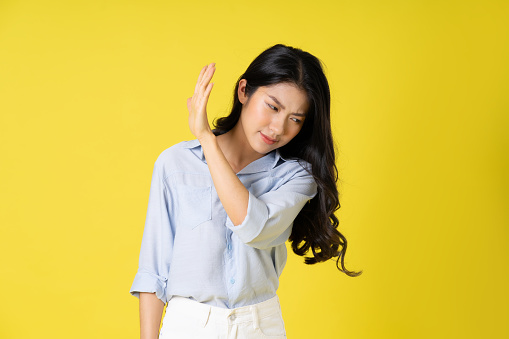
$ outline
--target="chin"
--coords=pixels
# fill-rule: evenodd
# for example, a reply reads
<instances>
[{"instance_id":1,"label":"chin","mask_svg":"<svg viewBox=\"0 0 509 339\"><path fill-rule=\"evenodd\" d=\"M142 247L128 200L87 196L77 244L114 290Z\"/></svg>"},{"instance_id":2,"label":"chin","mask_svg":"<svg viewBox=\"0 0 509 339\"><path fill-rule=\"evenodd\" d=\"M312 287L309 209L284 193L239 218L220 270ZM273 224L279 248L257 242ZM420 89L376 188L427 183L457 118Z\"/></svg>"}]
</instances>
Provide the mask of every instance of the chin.
<instances>
[{"instance_id":1,"label":"chin","mask_svg":"<svg viewBox=\"0 0 509 339\"><path fill-rule=\"evenodd\" d=\"M264 155L269 153L275 149L278 148L273 145L268 145L261 141L260 143L254 144L256 145L251 144L251 148L257 153L262 154Z\"/></svg>"}]
</instances>

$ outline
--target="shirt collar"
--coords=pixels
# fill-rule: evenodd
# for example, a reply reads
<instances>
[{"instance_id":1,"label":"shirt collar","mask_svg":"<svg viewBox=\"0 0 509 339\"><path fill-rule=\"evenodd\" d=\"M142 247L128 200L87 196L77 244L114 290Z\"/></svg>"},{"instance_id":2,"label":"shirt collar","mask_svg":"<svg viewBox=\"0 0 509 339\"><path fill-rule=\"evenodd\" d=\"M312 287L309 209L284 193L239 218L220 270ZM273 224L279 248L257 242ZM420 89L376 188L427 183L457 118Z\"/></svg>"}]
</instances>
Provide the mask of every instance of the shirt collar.
<instances>
[{"instance_id":1,"label":"shirt collar","mask_svg":"<svg viewBox=\"0 0 509 339\"><path fill-rule=\"evenodd\" d=\"M260 172L264 171L268 171L274 168L278 164L280 160L288 161L282 157L278 149L277 149L252 162L242 169L238 174L244 174ZM201 145L197 139L195 139L190 141L186 141L183 143L183 147L188 149L203 162L206 163L206 160Z\"/></svg>"}]
</instances>

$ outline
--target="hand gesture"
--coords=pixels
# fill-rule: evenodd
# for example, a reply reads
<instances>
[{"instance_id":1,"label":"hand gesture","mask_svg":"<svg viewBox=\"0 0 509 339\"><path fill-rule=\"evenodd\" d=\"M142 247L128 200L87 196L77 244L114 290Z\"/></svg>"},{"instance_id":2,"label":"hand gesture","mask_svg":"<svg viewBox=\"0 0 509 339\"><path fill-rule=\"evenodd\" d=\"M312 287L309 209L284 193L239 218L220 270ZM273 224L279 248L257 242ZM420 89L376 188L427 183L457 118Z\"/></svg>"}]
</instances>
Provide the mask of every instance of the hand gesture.
<instances>
[{"instance_id":1,"label":"hand gesture","mask_svg":"<svg viewBox=\"0 0 509 339\"><path fill-rule=\"evenodd\" d=\"M212 134L212 132L208 122L206 108L211 90L214 84L210 82L215 71L215 63L212 63L202 68L197 82L195 88L193 96L187 99L187 106L189 113L189 126L192 134L199 140L201 140L205 137Z\"/></svg>"}]
</instances>

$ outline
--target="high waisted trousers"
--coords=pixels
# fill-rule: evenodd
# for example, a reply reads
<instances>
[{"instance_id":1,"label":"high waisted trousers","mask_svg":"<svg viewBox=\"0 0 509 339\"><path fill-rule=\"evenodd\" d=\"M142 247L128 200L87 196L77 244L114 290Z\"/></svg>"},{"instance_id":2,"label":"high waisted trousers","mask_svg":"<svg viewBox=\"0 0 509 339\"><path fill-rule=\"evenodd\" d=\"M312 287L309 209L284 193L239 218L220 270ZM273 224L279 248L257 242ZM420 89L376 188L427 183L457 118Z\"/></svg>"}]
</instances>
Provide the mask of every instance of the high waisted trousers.
<instances>
[{"instance_id":1,"label":"high waisted trousers","mask_svg":"<svg viewBox=\"0 0 509 339\"><path fill-rule=\"evenodd\" d=\"M261 338L284 339L286 335L278 295L266 301L257 304L231 309L220 308L200 303L187 298L179 297L172 297L168 303L158 339L257 339Z\"/></svg>"}]
</instances>

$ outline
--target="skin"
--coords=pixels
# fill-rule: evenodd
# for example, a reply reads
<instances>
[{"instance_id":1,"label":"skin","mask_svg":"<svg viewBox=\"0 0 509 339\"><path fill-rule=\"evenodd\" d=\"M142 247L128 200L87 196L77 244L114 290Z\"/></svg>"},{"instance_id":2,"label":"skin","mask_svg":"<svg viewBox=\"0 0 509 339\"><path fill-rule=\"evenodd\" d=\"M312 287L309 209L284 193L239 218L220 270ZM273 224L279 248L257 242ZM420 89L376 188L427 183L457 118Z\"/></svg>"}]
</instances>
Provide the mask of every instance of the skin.
<instances>
[{"instance_id":1,"label":"skin","mask_svg":"<svg viewBox=\"0 0 509 339\"><path fill-rule=\"evenodd\" d=\"M240 101L243 105L239 121L233 129L228 132L217 137L213 134L207 118L206 106L213 86L211 80L215 71L215 62L202 68L192 97L187 99L187 106L189 113L189 127L192 133L200 142L219 198L226 212L234 225L240 225L246 217L249 197L248 191L236 175L241 169L270 152L285 145L293 139L302 128L309 105L306 93L291 83L281 83L269 86L262 86L248 97L245 92L247 82L244 78L239 81L238 95ZM140 293L140 319L141 339L157 339L164 304L152 293Z\"/></svg>"},{"instance_id":2,"label":"skin","mask_svg":"<svg viewBox=\"0 0 509 339\"><path fill-rule=\"evenodd\" d=\"M140 322L140 339L154 339L158 338L159 330L163 311L164 307L164 303L160 299L156 297L155 293L140 292L139 306Z\"/></svg>"},{"instance_id":3,"label":"skin","mask_svg":"<svg viewBox=\"0 0 509 339\"><path fill-rule=\"evenodd\" d=\"M260 87L249 97L245 96L246 80L242 79L239 83L239 99L243 106L240 119L236 126L229 132L217 137L221 148L233 170L237 172L251 162L280 147L285 145L299 133L303 125L308 107L307 98L305 93L292 84L284 83Z\"/></svg>"}]
</instances>

